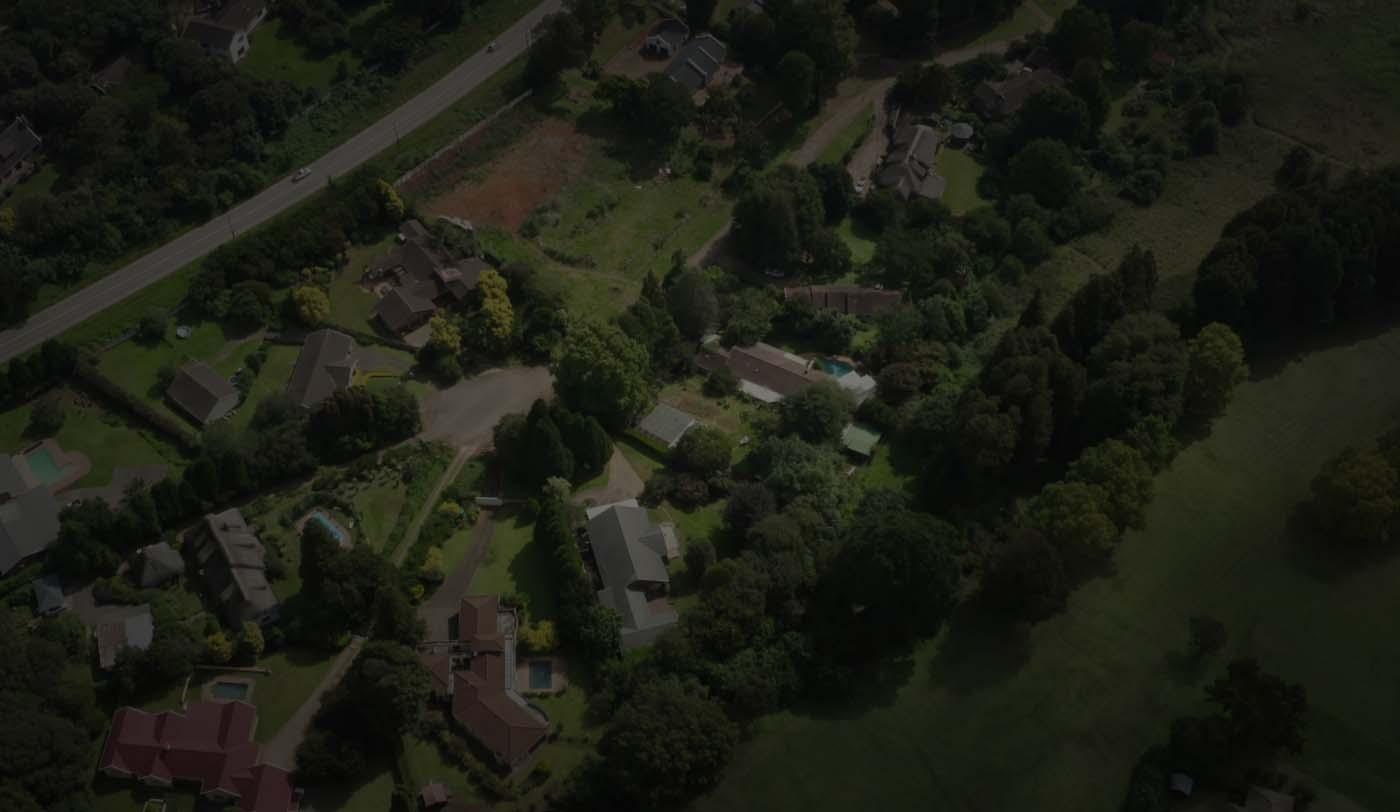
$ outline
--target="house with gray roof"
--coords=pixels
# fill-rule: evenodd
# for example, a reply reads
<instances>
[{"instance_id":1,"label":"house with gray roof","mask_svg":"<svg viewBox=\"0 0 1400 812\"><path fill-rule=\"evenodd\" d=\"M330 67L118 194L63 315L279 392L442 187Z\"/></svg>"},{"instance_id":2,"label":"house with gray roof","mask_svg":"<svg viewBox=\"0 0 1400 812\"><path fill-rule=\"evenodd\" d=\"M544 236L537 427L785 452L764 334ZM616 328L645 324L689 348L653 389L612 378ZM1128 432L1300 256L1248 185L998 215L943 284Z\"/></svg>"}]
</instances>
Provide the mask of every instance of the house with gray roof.
<instances>
[{"instance_id":1,"label":"house with gray roof","mask_svg":"<svg viewBox=\"0 0 1400 812\"><path fill-rule=\"evenodd\" d=\"M218 606L228 625L237 628L249 620L263 624L276 621L281 607L266 577L266 550L238 509L231 509L221 513L209 514L186 542L194 565L201 574L210 596Z\"/></svg>"},{"instance_id":2,"label":"house with gray roof","mask_svg":"<svg viewBox=\"0 0 1400 812\"><path fill-rule=\"evenodd\" d=\"M727 46L712 34L702 33L689 41L682 47L666 70L666 75L693 93L703 89L708 86L726 60L727 54Z\"/></svg>"},{"instance_id":3,"label":"house with gray roof","mask_svg":"<svg viewBox=\"0 0 1400 812\"><path fill-rule=\"evenodd\" d=\"M678 52L689 37L690 31L689 26L683 21L673 18L667 18L658 22L651 30L644 41L642 50L645 55L662 58L669 58Z\"/></svg>"},{"instance_id":4,"label":"house with gray roof","mask_svg":"<svg viewBox=\"0 0 1400 812\"><path fill-rule=\"evenodd\" d=\"M0 188L21 180L27 161L42 147L42 138L32 129L26 117L19 115L0 134Z\"/></svg>"},{"instance_id":5,"label":"house with gray roof","mask_svg":"<svg viewBox=\"0 0 1400 812\"><path fill-rule=\"evenodd\" d=\"M205 426L225 416L238 406L240 397L238 390L229 380L204 361L198 361L186 365L179 370L166 393L169 399L200 426Z\"/></svg>"},{"instance_id":6,"label":"house with gray roof","mask_svg":"<svg viewBox=\"0 0 1400 812\"><path fill-rule=\"evenodd\" d=\"M139 583L142 588L150 588L160 586L184 574L186 567L183 557L168 543L162 542L143 547L138 552L139 568Z\"/></svg>"},{"instance_id":7,"label":"house with gray roof","mask_svg":"<svg viewBox=\"0 0 1400 812\"><path fill-rule=\"evenodd\" d=\"M192 19L187 23L183 33L184 38L198 43L209 54L237 63L245 57L251 46L251 33L266 18L268 11L268 0L225 0L217 11L211 16Z\"/></svg>"},{"instance_id":8,"label":"house with gray roof","mask_svg":"<svg viewBox=\"0 0 1400 812\"><path fill-rule=\"evenodd\" d=\"M63 591L61 582L56 575L50 575L33 581L31 585L34 592L36 604L36 615L45 616L56 614L68 608L68 601Z\"/></svg>"},{"instance_id":9,"label":"house with gray roof","mask_svg":"<svg viewBox=\"0 0 1400 812\"><path fill-rule=\"evenodd\" d=\"M601 603L616 610L621 617L621 644L625 651L650 644L660 633L677 622L678 615L667 599L670 579L666 561L679 555L679 545L674 526L668 523L656 524L634 499L588 510L587 528L590 545L603 588L597 593Z\"/></svg>"},{"instance_id":10,"label":"house with gray roof","mask_svg":"<svg viewBox=\"0 0 1400 812\"><path fill-rule=\"evenodd\" d=\"M658 404L638 425L639 432L668 450L675 448L685 434L698 423L693 416L665 404Z\"/></svg>"},{"instance_id":11,"label":"house with gray roof","mask_svg":"<svg viewBox=\"0 0 1400 812\"><path fill-rule=\"evenodd\" d=\"M133 607L123 607L110 611L94 630L97 643L99 667L105 671L115 667L120 651L126 647L144 651L151 645L154 634L154 624L149 604Z\"/></svg>"},{"instance_id":12,"label":"house with gray roof","mask_svg":"<svg viewBox=\"0 0 1400 812\"><path fill-rule=\"evenodd\" d=\"M7 455L0 455L0 575L7 574L25 560L45 550L56 541L59 533L59 519L60 505L48 487L34 479L20 458Z\"/></svg>"},{"instance_id":13,"label":"house with gray roof","mask_svg":"<svg viewBox=\"0 0 1400 812\"><path fill-rule=\"evenodd\" d=\"M322 329L307 335L286 389L287 396L304 408L312 408L336 392L350 387L358 364L358 347L351 337L336 330Z\"/></svg>"},{"instance_id":14,"label":"house with gray roof","mask_svg":"<svg viewBox=\"0 0 1400 812\"><path fill-rule=\"evenodd\" d=\"M889 153L875 179L879 186L893 191L906 200L915 195L934 200L940 199L946 189L946 179L937 174L935 167L937 154L944 137L939 131L929 126L908 124L898 128L893 136Z\"/></svg>"}]
</instances>

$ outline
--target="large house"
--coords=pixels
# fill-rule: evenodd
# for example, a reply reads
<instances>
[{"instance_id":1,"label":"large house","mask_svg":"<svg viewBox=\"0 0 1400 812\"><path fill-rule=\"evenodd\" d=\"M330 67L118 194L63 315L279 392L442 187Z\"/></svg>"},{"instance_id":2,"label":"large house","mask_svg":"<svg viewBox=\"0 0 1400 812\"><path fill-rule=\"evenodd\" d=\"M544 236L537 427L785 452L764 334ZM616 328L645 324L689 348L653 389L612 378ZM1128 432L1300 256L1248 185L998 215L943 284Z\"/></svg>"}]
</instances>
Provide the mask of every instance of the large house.
<instances>
[{"instance_id":1,"label":"large house","mask_svg":"<svg viewBox=\"0 0 1400 812\"><path fill-rule=\"evenodd\" d=\"M196 18L189 21L184 30L184 38L198 43L209 53L236 63L244 58L251 46L251 33L266 18L268 11L268 0L226 0L212 16Z\"/></svg>"},{"instance_id":2,"label":"large house","mask_svg":"<svg viewBox=\"0 0 1400 812\"><path fill-rule=\"evenodd\" d=\"M130 706L117 709L99 763L99 771L112 778L134 778L144 785L160 787L193 785L202 799L221 808L231 806L246 812L296 812L301 802L288 770L261 761L259 745L253 739L258 714L253 705L240 701L196 701L181 711L167 711L153 714Z\"/></svg>"},{"instance_id":3,"label":"large house","mask_svg":"<svg viewBox=\"0 0 1400 812\"><path fill-rule=\"evenodd\" d=\"M0 455L0 575L7 574L26 559L43 551L57 540L60 527L58 516L61 509L51 490L33 474L24 458L20 456Z\"/></svg>"},{"instance_id":4,"label":"large house","mask_svg":"<svg viewBox=\"0 0 1400 812\"><path fill-rule=\"evenodd\" d=\"M692 92L696 92L708 86L724 63L727 55L727 45L709 33L702 33L685 43L666 70L666 75Z\"/></svg>"},{"instance_id":5,"label":"large house","mask_svg":"<svg viewBox=\"0 0 1400 812\"><path fill-rule=\"evenodd\" d=\"M1063 84L1063 79L1049 68L1023 69L1006 80L994 82L984 82L975 89L972 102L974 107L983 117L994 119L1009 117L1018 112L1027 100L1042 90Z\"/></svg>"},{"instance_id":6,"label":"large house","mask_svg":"<svg viewBox=\"0 0 1400 812\"><path fill-rule=\"evenodd\" d=\"M689 26L682 21L674 18L666 18L657 23L648 34L643 44L642 50L645 55L661 58L670 58L680 50L689 37L690 31Z\"/></svg>"},{"instance_id":7,"label":"large house","mask_svg":"<svg viewBox=\"0 0 1400 812\"><path fill-rule=\"evenodd\" d=\"M225 416L238 406L241 395L232 383L203 360L185 365L178 371L166 393L170 400L199 425L205 426Z\"/></svg>"},{"instance_id":8,"label":"large house","mask_svg":"<svg viewBox=\"0 0 1400 812\"><path fill-rule=\"evenodd\" d=\"M603 588L597 593L601 602L617 611L621 618L621 645L625 651L649 644L663 631L678 622L678 615L667 599L670 581L666 562L679 556L679 546L674 525L653 523L645 508L640 507L634 499L588 510L588 540Z\"/></svg>"},{"instance_id":9,"label":"large house","mask_svg":"<svg viewBox=\"0 0 1400 812\"><path fill-rule=\"evenodd\" d=\"M778 402L818 382L835 380L830 375L815 366L814 362L786 352L765 343L759 343L745 347L734 347L726 350L716 345L707 345L696 358L696 365L709 372L725 366L739 379L740 392L766 403Z\"/></svg>"},{"instance_id":10,"label":"large house","mask_svg":"<svg viewBox=\"0 0 1400 812\"><path fill-rule=\"evenodd\" d=\"M863 316L874 316L897 309L903 300L901 292L851 285L810 285L783 288L784 299L803 302L817 309L827 309L850 315Z\"/></svg>"},{"instance_id":11,"label":"large house","mask_svg":"<svg viewBox=\"0 0 1400 812\"><path fill-rule=\"evenodd\" d=\"M400 244L368 266L363 277L366 283L384 283L387 289L375 307L375 315L388 330L397 334L407 333L427 322L439 307L465 299L476 285L482 272L490 266L477 257L455 262L441 249L431 232L415 219L403 224L400 233Z\"/></svg>"},{"instance_id":12,"label":"large house","mask_svg":"<svg viewBox=\"0 0 1400 812\"><path fill-rule=\"evenodd\" d=\"M892 138L890 150L876 177L876 182L880 187L892 190L905 200L915 195L936 200L941 198L946 188L946 179L936 173L936 158L943 136L936 130L926 125L908 124L899 127Z\"/></svg>"},{"instance_id":13,"label":"large house","mask_svg":"<svg viewBox=\"0 0 1400 812\"><path fill-rule=\"evenodd\" d=\"M201 571L208 590L229 625L236 628L248 621L267 623L277 620L281 607L266 576L266 550L237 509L230 509L221 513L208 515L186 543L196 569Z\"/></svg>"},{"instance_id":14,"label":"large house","mask_svg":"<svg viewBox=\"0 0 1400 812\"><path fill-rule=\"evenodd\" d=\"M549 724L542 712L527 703L516 690L516 668L515 655L517 618L513 610L501 606L497 596L464 596L456 615L448 624L448 639L426 642L419 647L419 657L430 675L434 698L449 703L453 719L506 770L513 770L531 756L546 739Z\"/></svg>"},{"instance_id":15,"label":"large house","mask_svg":"<svg viewBox=\"0 0 1400 812\"><path fill-rule=\"evenodd\" d=\"M0 188L18 181L24 173L25 166L34 153L42 147L42 140L32 128L26 118L22 115L16 117L0 134Z\"/></svg>"},{"instance_id":16,"label":"large house","mask_svg":"<svg viewBox=\"0 0 1400 812\"><path fill-rule=\"evenodd\" d=\"M336 392L350 387L358 364L358 347L351 337L335 330L323 329L307 335L286 389L287 396L304 408L312 408Z\"/></svg>"}]
</instances>

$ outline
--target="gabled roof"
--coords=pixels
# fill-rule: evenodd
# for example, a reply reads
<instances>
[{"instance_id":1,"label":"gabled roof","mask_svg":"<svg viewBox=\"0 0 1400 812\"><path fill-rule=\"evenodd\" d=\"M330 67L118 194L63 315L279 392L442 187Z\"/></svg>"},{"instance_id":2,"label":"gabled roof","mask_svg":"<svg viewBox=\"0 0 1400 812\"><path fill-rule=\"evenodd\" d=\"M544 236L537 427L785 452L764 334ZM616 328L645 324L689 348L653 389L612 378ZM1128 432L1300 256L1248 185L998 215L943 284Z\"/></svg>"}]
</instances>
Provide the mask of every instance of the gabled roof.
<instances>
[{"instance_id":1,"label":"gabled roof","mask_svg":"<svg viewBox=\"0 0 1400 812\"><path fill-rule=\"evenodd\" d=\"M726 365L743 383L741 387L747 394L764 401L775 402L796 393L817 382L831 380L830 376L806 360L764 343L760 343L745 347L735 347L728 350L711 350L702 352L695 361L702 369L711 370Z\"/></svg>"},{"instance_id":2,"label":"gabled roof","mask_svg":"<svg viewBox=\"0 0 1400 812\"><path fill-rule=\"evenodd\" d=\"M854 423L848 425L842 430L841 439L844 448L854 453L867 458L871 456L882 435L878 432L862 424Z\"/></svg>"},{"instance_id":3,"label":"gabled roof","mask_svg":"<svg viewBox=\"0 0 1400 812\"><path fill-rule=\"evenodd\" d=\"M220 405L230 398L237 398L239 392L230 381L205 362L200 361L188 364L181 368L167 391L167 396L183 410L201 424L206 423L216 416Z\"/></svg>"},{"instance_id":4,"label":"gabled roof","mask_svg":"<svg viewBox=\"0 0 1400 812\"><path fill-rule=\"evenodd\" d=\"M784 288L784 299L806 302L816 308L833 310L852 315L874 315L890 311L898 307L902 299L901 292L849 285L813 285Z\"/></svg>"},{"instance_id":5,"label":"gabled roof","mask_svg":"<svg viewBox=\"0 0 1400 812\"><path fill-rule=\"evenodd\" d=\"M916 161L927 168L932 168L936 160L937 150L944 138L940 132L926 125L913 125L905 124L897 130L892 141L891 152L887 162L905 164Z\"/></svg>"},{"instance_id":6,"label":"gabled roof","mask_svg":"<svg viewBox=\"0 0 1400 812\"><path fill-rule=\"evenodd\" d=\"M279 605L266 576L265 549L237 509L230 509L222 513L206 515L205 522L220 557L227 567L232 584L242 605L259 614Z\"/></svg>"},{"instance_id":7,"label":"gabled roof","mask_svg":"<svg viewBox=\"0 0 1400 812\"><path fill-rule=\"evenodd\" d=\"M374 309L377 317L391 330L398 332L414 326L424 316L432 313L437 309L431 298L436 289L430 281L413 285L396 287L379 300Z\"/></svg>"},{"instance_id":8,"label":"gabled roof","mask_svg":"<svg viewBox=\"0 0 1400 812\"><path fill-rule=\"evenodd\" d=\"M526 757L547 735L549 723L537 713L525 705L524 701L478 675L475 667L478 660L501 662L500 655L488 654L473 658L474 671L459 671L454 674L456 685L453 694L453 716L486 748L505 764L514 765Z\"/></svg>"},{"instance_id":9,"label":"gabled roof","mask_svg":"<svg viewBox=\"0 0 1400 812\"><path fill-rule=\"evenodd\" d=\"M139 551L141 560L140 573L140 585L144 588L155 587L183 574L185 570L185 563L180 553L165 542L145 546Z\"/></svg>"},{"instance_id":10,"label":"gabled roof","mask_svg":"<svg viewBox=\"0 0 1400 812\"><path fill-rule=\"evenodd\" d=\"M59 516L60 508L55 498L46 487L36 487L0 504L0 574L7 573L25 559L46 549L56 541L60 530Z\"/></svg>"},{"instance_id":11,"label":"gabled roof","mask_svg":"<svg viewBox=\"0 0 1400 812\"><path fill-rule=\"evenodd\" d=\"M474 653L499 652L504 648L504 635L499 622L500 609L498 595L488 596L467 596L462 599L459 611L458 630L459 640L470 644Z\"/></svg>"},{"instance_id":12,"label":"gabled roof","mask_svg":"<svg viewBox=\"0 0 1400 812\"><path fill-rule=\"evenodd\" d=\"M258 745L251 740L258 716L253 706L241 701L222 702L200 701L191 703L184 711L167 711L155 715L129 706L116 710L98 768L107 773L123 774L158 783L189 782L198 784L200 795L219 791L237 799L237 806L246 812L288 812L297 806L290 774L280 767L260 762Z\"/></svg>"},{"instance_id":13,"label":"gabled roof","mask_svg":"<svg viewBox=\"0 0 1400 812\"><path fill-rule=\"evenodd\" d=\"M694 92L706 86L720 66L724 63L727 55L727 46L711 34L702 33L686 43L667 68L667 76Z\"/></svg>"},{"instance_id":14,"label":"gabled roof","mask_svg":"<svg viewBox=\"0 0 1400 812\"><path fill-rule=\"evenodd\" d=\"M337 391L350 387L358 361L357 357L358 347L351 337L341 332L329 329L323 329L309 334L306 338L287 386L287 395L300 405L307 408L315 406Z\"/></svg>"},{"instance_id":15,"label":"gabled roof","mask_svg":"<svg viewBox=\"0 0 1400 812\"><path fill-rule=\"evenodd\" d=\"M663 556L668 546L666 530L652 522L645 509L630 501L591 510L588 525L589 540L604 588L598 593L600 601L616 610L621 617L623 647L628 649L648 643L662 630L678 621L677 614L665 600L649 598L645 590L651 585L669 585L670 579Z\"/></svg>"},{"instance_id":16,"label":"gabled roof","mask_svg":"<svg viewBox=\"0 0 1400 812\"><path fill-rule=\"evenodd\" d=\"M648 34L648 38L655 38L665 43L668 48L673 51L681 46L689 36L690 30L686 23L676 18L665 18L658 22Z\"/></svg>"},{"instance_id":17,"label":"gabled roof","mask_svg":"<svg viewBox=\"0 0 1400 812\"><path fill-rule=\"evenodd\" d=\"M697 422L693 416L665 404L658 404L638 425L638 430L669 448L675 447L681 439Z\"/></svg>"},{"instance_id":18,"label":"gabled roof","mask_svg":"<svg viewBox=\"0 0 1400 812\"><path fill-rule=\"evenodd\" d=\"M115 667L119 652L124 648L143 650L149 647L153 639L154 629L153 620L149 605L141 605L99 624L95 631L97 641L99 665L103 670Z\"/></svg>"},{"instance_id":19,"label":"gabled roof","mask_svg":"<svg viewBox=\"0 0 1400 812\"><path fill-rule=\"evenodd\" d=\"M42 140L32 128L25 116L17 116L0 134L0 174L7 174L13 167L21 162L41 146Z\"/></svg>"}]
</instances>

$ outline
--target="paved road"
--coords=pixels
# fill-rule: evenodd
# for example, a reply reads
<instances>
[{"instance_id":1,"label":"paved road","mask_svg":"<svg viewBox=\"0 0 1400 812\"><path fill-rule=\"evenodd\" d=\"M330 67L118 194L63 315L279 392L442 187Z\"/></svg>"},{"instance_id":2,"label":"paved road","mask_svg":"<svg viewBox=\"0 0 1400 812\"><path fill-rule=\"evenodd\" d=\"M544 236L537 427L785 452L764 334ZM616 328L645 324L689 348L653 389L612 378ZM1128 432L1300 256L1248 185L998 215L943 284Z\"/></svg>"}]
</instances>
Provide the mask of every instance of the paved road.
<instances>
[{"instance_id":1,"label":"paved road","mask_svg":"<svg viewBox=\"0 0 1400 812\"><path fill-rule=\"evenodd\" d=\"M310 165L312 176L296 184L285 178L230 211L189 232L29 318L23 325L0 333L0 362L19 355L60 334L134 293L165 278L229 241L235 233L245 232L311 196L325 186L328 177L343 176L451 106L526 50L530 32L543 16L561 8L561 0L544 0L498 37L495 52L478 51L436 83Z\"/></svg>"}]
</instances>

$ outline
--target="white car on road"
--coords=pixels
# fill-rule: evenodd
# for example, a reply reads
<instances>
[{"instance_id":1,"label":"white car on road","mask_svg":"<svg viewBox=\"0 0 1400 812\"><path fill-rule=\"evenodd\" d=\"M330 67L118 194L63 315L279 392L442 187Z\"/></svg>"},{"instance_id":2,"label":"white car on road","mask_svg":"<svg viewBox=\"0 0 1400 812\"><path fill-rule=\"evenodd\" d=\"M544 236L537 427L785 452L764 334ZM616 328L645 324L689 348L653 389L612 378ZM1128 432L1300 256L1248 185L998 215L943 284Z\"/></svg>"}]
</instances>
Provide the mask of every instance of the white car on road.
<instances>
[{"instance_id":1,"label":"white car on road","mask_svg":"<svg viewBox=\"0 0 1400 812\"><path fill-rule=\"evenodd\" d=\"M311 169L307 167L304 167L296 171L292 177L292 182L298 182L310 176L312 173Z\"/></svg>"}]
</instances>

